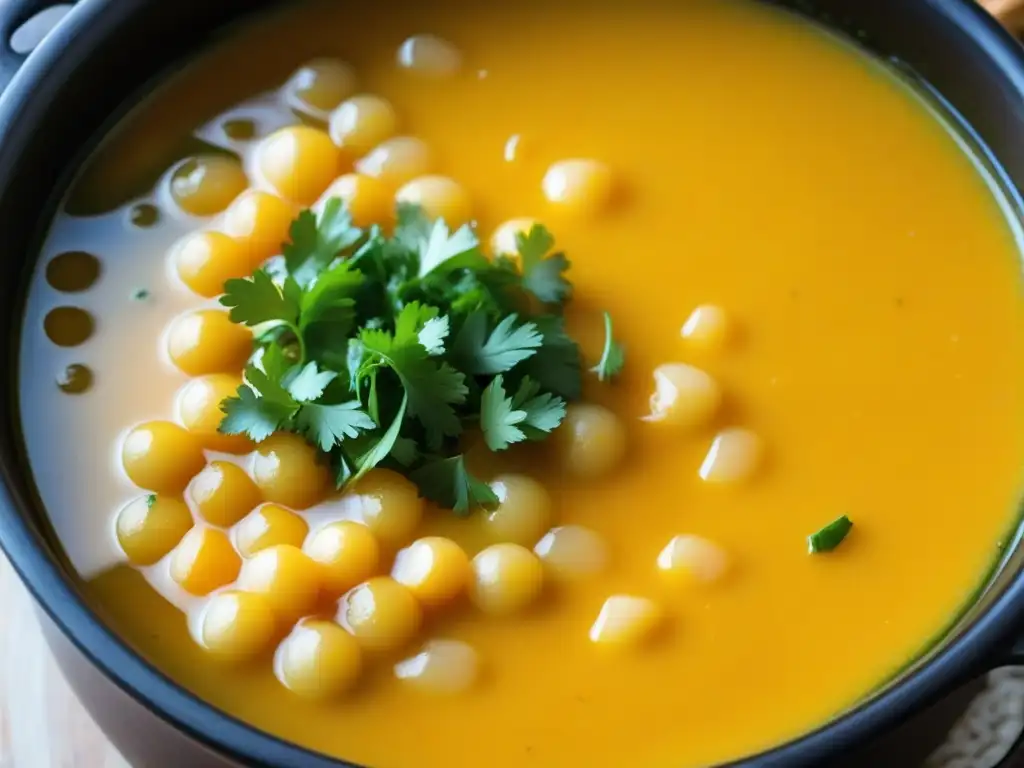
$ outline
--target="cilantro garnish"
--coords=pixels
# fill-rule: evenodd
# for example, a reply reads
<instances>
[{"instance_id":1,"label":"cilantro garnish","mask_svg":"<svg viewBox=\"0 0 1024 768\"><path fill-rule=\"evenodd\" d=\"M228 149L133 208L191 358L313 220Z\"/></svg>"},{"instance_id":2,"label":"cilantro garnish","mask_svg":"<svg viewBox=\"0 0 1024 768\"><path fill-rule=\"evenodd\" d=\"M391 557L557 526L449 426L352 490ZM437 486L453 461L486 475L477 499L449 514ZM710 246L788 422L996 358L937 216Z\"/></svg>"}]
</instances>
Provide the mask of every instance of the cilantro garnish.
<instances>
[{"instance_id":1,"label":"cilantro garnish","mask_svg":"<svg viewBox=\"0 0 1024 768\"><path fill-rule=\"evenodd\" d=\"M608 380L617 375L623 367L625 359L625 353L623 347L613 338L613 323L610 313L604 312L605 340L602 356L599 362L591 371L597 374L599 380L603 382Z\"/></svg>"},{"instance_id":2,"label":"cilantro garnish","mask_svg":"<svg viewBox=\"0 0 1024 768\"><path fill-rule=\"evenodd\" d=\"M567 258L554 250L554 237L541 225L518 237L520 264L506 258L487 259L472 228L465 226L452 232L443 220L430 220L418 207L399 205L394 233L389 236L377 227L356 228L342 201L331 198L317 215L306 209L294 220L282 254L248 278L228 280L220 303L230 308L230 320L253 327L256 350L237 394L222 401L222 433L245 434L258 443L280 429L299 433L324 453L340 488L378 465L388 466L412 478L426 497L461 514L498 504L488 484L469 471L457 442L467 426L479 427L490 450L500 451L517 442L543 440L563 421L567 401L579 398L582 383L579 346L565 332L560 310L571 295ZM611 319L606 317L607 342L598 374L603 381L622 367L621 347L611 339Z\"/></svg>"}]
</instances>

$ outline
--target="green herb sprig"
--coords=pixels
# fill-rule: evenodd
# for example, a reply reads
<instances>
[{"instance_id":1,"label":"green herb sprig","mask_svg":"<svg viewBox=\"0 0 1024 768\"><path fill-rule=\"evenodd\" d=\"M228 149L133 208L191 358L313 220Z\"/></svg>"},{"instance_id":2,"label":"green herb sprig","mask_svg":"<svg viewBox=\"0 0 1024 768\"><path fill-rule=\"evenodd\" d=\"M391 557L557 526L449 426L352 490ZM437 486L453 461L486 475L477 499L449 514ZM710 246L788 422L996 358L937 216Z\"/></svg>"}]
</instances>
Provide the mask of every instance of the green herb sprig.
<instances>
[{"instance_id":1,"label":"green herb sprig","mask_svg":"<svg viewBox=\"0 0 1024 768\"><path fill-rule=\"evenodd\" d=\"M561 313L573 290L565 275L571 264L542 225L516 236L520 260L485 257L474 230L466 225L452 232L443 220L431 221L418 207L399 205L392 235L375 226L358 229L340 199L329 199L318 214L306 209L293 223L282 254L248 278L228 280L220 303L229 308L231 321L253 327L256 349L237 394L222 401L221 433L246 435L258 443L281 429L302 434L328 458L339 488L381 464L410 476L426 497L461 514L498 503L489 486L468 471L459 438L470 428L479 428L490 451L501 451L518 442L543 440L563 421L567 402L579 398L582 386L581 355L577 344L566 334ZM621 347L611 339L611 318L606 316L608 340L596 372L602 381L616 374L624 362Z\"/></svg>"},{"instance_id":2,"label":"green herb sprig","mask_svg":"<svg viewBox=\"0 0 1024 768\"><path fill-rule=\"evenodd\" d=\"M809 554L815 554L829 552L837 548L851 531L853 523L847 515L843 515L807 537Z\"/></svg>"}]
</instances>

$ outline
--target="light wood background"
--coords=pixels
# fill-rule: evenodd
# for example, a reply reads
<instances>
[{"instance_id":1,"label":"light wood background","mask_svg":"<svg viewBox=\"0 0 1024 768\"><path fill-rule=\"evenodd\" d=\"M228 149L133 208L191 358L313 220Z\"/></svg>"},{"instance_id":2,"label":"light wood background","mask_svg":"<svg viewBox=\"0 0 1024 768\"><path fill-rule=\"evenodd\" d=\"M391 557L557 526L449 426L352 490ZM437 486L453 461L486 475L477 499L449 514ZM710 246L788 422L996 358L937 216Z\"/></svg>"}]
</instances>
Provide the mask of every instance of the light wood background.
<instances>
[{"instance_id":1,"label":"light wood background","mask_svg":"<svg viewBox=\"0 0 1024 768\"><path fill-rule=\"evenodd\" d=\"M30 598L5 559L0 554L0 768L131 768L97 728L67 686L46 648L33 611ZM981 0L992 10L1002 15L1009 26L1024 30L1024 0ZM38 29L25 31L25 39L33 41L39 37ZM51 14L49 23L55 20Z\"/></svg>"}]
</instances>

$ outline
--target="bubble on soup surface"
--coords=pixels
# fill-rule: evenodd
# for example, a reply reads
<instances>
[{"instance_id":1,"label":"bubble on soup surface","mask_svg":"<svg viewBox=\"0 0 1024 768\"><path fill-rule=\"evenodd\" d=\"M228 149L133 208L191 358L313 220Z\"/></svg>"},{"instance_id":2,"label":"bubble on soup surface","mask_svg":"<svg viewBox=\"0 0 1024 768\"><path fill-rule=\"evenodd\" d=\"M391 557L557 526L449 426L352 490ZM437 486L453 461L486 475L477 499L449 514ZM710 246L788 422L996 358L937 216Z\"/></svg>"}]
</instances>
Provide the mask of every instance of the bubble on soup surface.
<instances>
[{"instance_id":1,"label":"bubble on soup surface","mask_svg":"<svg viewBox=\"0 0 1024 768\"><path fill-rule=\"evenodd\" d=\"M609 559L608 547L605 541L597 532L579 525L567 525L554 528L544 535L534 548L534 552L540 557L548 571L557 578L569 580L594 575L606 569Z\"/></svg>"},{"instance_id":2,"label":"bubble on soup surface","mask_svg":"<svg viewBox=\"0 0 1024 768\"><path fill-rule=\"evenodd\" d=\"M419 653L396 664L394 668L394 675L408 686L426 693L442 695L460 693L472 687L479 677L479 658L474 648L466 643L455 640L432 640L425 644Z\"/></svg>"},{"instance_id":3,"label":"bubble on soup surface","mask_svg":"<svg viewBox=\"0 0 1024 768\"><path fill-rule=\"evenodd\" d=\"M681 586L689 584L710 584L724 577L729 567L729 557L723 548L711 540L695 535L679 535L672 538L657 557L657 567L666 579Z\"/></svg>"},{"instance_id":4,"label":"bubble on soup surface","mask_svg":"<svg viewBox=\"0 0 1024 768\"><path fill-rule=\"evenodd\" d=\"M183 160L172 172L170 183L171 195L182 210L194 216L209 216L223 211L248 185L248 179L238 160L220 155L204 155Z\"/></svg>"},{"instance_id":5,"label":"bubble on soup surface","mask_svg":"<svg viewBox=\"0 0 1024 768\"><path fill-rule=\"evenodd\" d=\"M366 175L378 178L392 187L397 187L419 176L429 173L433 162L433 153L425 142L415 137L402 136L389 139L378 145L355 164L356 170Z\"/></svg>"},{"instance_id":6,"label":"bubble on soup surface","mask_svg":"<svg viewBox=\"0 0 1024 768\"><path fill-rule=\"evenodd\" d=\"M299 109L326 112L333 109L355 92L357 81L355 70L347 63L334 59L316 59L299 68L284 86L284 92L288 100Z\"/></svg>"},{"instance_id":7,"label":"bubble on soup surface","mask_svg":"<svg viewBox=\"0 0 1024 768\"><path fill-rule=\"evenodd\" d=\"M472 217L472 205L468 194L459 183L445 176L429 175L413 179L402 186L395 195L396 202L418 206L430 219L443 219L452 231L469 222Z\"/></svg>"},{"instance_id":8,"label":"bubble on soup surface","mask_svg":"<svg viewBox=\"0 0 1024 768\"><path fill-rule=\"evenodd\" d=\"M362 523L344 520L330 523L314 532L305 544L303 550L309 557L321 565L325 589L335 595L339 595L372 576L380 560L380 546L374 534Z\"/></svg>"},{"instance_id":9,"label":"bubble on soup surface","mask_svg":"<svg viewBox=\"0 0 1024 768\"><path fill-rule=\"evenodd\" d=\"M233 533L237 549L244 557L250 557L261 550L277 545L286 544L301 548L308 532L308 525L302 517L279 505L267 503L260 506L252 511L238 523Z\"/></svg>"},{"instance_id":10,"label":"bubble on soup surface","mask_svg":"<svg viewBox=\"0 0 1024 768\"><path fill-rule=\"evenodd\" d=\"M47 283L56 290L67 293L84 291L90 288L98 279L101 269L100 261L96 256L84 251L67 251L54 256L47 264L45 273Z\"/></svg>"},{"instance_id":11,"label":"bubble on soup surface","mask_svg":"<svg viewBox=\"0 0 1024 768\"><path fill-rule=\"evenodd\" d=\"M392 571L392 578L410 590L421 603L429 606L440 605L452 601L464 591L469 581L471 572L468 556L456 542L442 537L427 537L418 540L398 553Z\"/></svg>"},{"instance_id":12,"label":"bubble on soup surface","mask_svg":"<svg viewBox=\"0 0 1024 768\"><path fill-rule=\"evenodd\" d=\"M647 421L666 424L685 429L690 429L706 425L718 411L723 399L721 388L718 383L711 375L696 367L681 363L668 363L657 367L654 372L655 390L650 399L650 415L645 417Z\"/></svg>"},{"instance_id":13,"label":"bubble on soup surface","mask_svg":"<svg viewBox=\"0 0 1024 768\"><path fill-rule=\"evenodd\" d=\"M386 99L370 94L363 94L351 98L342 103L331 115L329 122L329 134L333 142L351 157L360 157L395 134L398 123L398 117L392 105Z\"/></svg>"},{"instance_id":14,"label":"bubble on soup surface","mask_svg":"<svg viewBox=\"0 0 1024 768\"><path fill-rule=\"evenodd\" d=\"M160 211L156 206L148 203L140 203L131 207L128 214L129 220L132 226L145 229L155 226L160 221Z\"/></svg>"},{"instance_id":15,"label":"bubble on soup surface","mask_svg":"<svg viewBox=\"0 0 1024 768\"><path fill-rule=\"evenodd\" d=\"M72 347L81 345L92 336L94 329L94 322L92 316L84 309L77 307L64 306L52 309L45 317L43 322L45 334L55 345L63 347Z\"/></svg>"},{"instance_id":16,"label":"bubble on soup surface","mask_svg":"<svg viewBox=\"0 0 1024 768\"><path fill-rule=\"evenodd\" d=\"M626 595L614 595L607 599L590 631L589 636L592 642L602 646L619 647L635 646L650 640L661 627L664 621L664 614L660 606L648 598Z\"/></svg>"},{"instance_id":17,"label":"bubble on soup surface","mask_svg":"<svg viewBox=\"0 0 1024 768\"><path fill-rule=\"evenodd\" d=\"M118 512L115 523L116 535L121 548L131 563L144 566L154 564L174 549L193 526L193 518L187 506L179 499L167 495L150 494L133 499Z\"/></svg>"},{"instance_id":18,"label":"bubble on soup surface","mask_svg":"<svg viewBox=\"0 0 1024 768\"><path fill-rule=\"evenodd\" d=\"M357 640L334 622L317 620L300 622L279 646L275 659L275 669L278 677L289 690L306 698L323 700L333 698L346 692L354 686L362 670L362 651Z\"/></svg>"},{"instance_id":19,"label":"bubble on soup surface","mask_svg":"<svg viewBox=\"0 0 1024 768\"><path fill-rule=\"evenodd\" d=\"M92 370L87 365L74 363L67 366L64 369L57 377L57 384L60 390L67 394L81 394L86 392L91 388L94 378Z\"/></svg>"},{"instance_id":20,"label":"bubble on soup surface","mask_svg":"<svg viewBox=\"0 0 1024 768\"><path fill-rule=\"evenodd\" d=\"M718 306L709 304L696 307L687 319L681 329L681 336L694 348L704 350L715 350L723 348L728 343L731 329L728 315L724 309Z\"/></svg>"},{"instance_id":21,"label":"bubble on soup surface","mask_svg":"<svg viewBox=\"0 0 1024 768\"><path fill-rule=\"evenodd\" d=\"M191 594L203 596L234 581L239 574L241 560L224 531L204 526L198 526L191 529L171 553L170 569L171 577L184 589Z\"/></svg>"},{"instance_id":22,"label":"bubble on soup surface","mask_svg":"<svg viewBox=\"0 0 1024 768\"><path fill-rule=\"evenodd\" d=\"M450 76L458 72L462 64L462 54L453 44L439 37L428 34L419 34L407 38L400 46L397 53L397 63L402 68L418 74L433 77L441 77Z\"/></svg>"},{"instance_id":23,"label":"bubble on soup surface","mask_svg":"<svg viewBox=\"0 0 1024 768\"><path fill-rule=\"evenodd\" d=\"M764 450L763 443L758 435L750 430L742 428L730 428L722 431L715 438L699 470L699 475L705 482L726 484L743 482L749 479L757 470L762 460Z\"/></svg>"},{"instance_id":24,"label":"bubble on soup surface","mask_svg":"<svg viewBox=\"0 0 1024 768\"><path fill-rule=\"evenodd\" d=\"M550 166L541 182L544 195L554 209L579 217L593 217L605 210L611 201L613 190L613 179L611 171L605 164L593 159L570 159L557 162Z\"/></svg>"},{"instance_id":25,"label":"bubble on soup surface","mask_svg":"<svg viewBox=\"0 0 1024 768\"><path fill-rule=\"evenodd\" d=\"M276 618L263 596L237 591L225 591L212 596L204 608L200 618L198 635L202 647L216 657L227 662L238 663L247 661L259 655L267 649L276 631Z\"/></svg>"},{"instance_id":26,"label":"bubble on soup surface","mask_svg":"<svg viewBox=\"0 0 1024 768\"><path fill-rule=\"evenodd\" d=\"M353 589L339 601L338 621L352 633L364 648L373 651L388 651L397 649L409 642L418 631L422 622L422 610L413 593L390 577L374 577Z\"/></svg>"}]
</instances>

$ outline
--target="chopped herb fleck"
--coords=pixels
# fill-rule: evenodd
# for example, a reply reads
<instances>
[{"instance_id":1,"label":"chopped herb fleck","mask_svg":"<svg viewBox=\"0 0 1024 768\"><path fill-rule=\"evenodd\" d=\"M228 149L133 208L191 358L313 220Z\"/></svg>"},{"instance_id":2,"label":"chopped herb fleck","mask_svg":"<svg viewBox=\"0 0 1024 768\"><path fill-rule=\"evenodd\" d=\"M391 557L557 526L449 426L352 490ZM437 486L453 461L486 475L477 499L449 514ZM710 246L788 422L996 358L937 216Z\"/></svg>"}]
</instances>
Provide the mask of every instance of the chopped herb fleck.
<instances>
[{"instance_id":1,"label":"chopped herb fleck","mask_svg":"<svg viewBox=\"0 0 1024 768\"><path fill-rule=\"evenodd\" d=\"M845 514L808 537L808 553L815 554L829 552L839 546L849 533L853 526L853 522Z\"/></svg>"}]
</instances>

